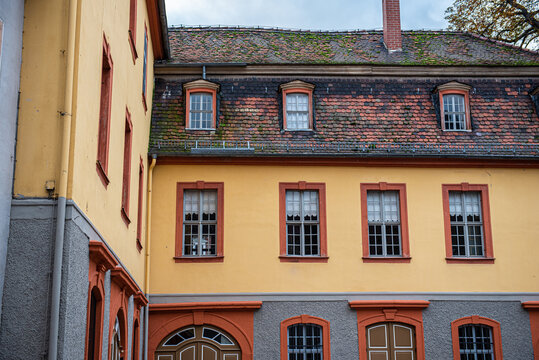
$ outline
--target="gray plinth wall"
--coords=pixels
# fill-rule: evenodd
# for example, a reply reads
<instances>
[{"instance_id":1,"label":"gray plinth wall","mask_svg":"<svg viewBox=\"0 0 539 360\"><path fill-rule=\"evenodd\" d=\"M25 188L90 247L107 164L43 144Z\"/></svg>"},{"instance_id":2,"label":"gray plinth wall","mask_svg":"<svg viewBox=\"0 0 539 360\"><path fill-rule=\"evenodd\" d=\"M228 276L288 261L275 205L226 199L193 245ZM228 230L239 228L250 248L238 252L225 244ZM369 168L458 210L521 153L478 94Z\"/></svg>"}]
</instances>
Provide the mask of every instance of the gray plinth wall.
<instances>
[{"instance_id":1,"label":"gray plinth wall","mask_svg":"<svg viewBox=\"0 0 539 360\"><path fill-rule=\"evenodd\" d=\"M11 200L13 177L13 171L15 159L15 144L17 121L17 111L20 76L22 44L24 0L0 0L0 20L2 27L0 38L0 156L0 312L2 298L7 250L7 242L9 230Z\"/></svg>"},{"instance_id":2,"label":"gray plinth wall","mask_svg":"<svg viewBox=\"0 0 539 360\"><path fill-rule=\"evenodd\" d=\"M2 317L0 325L0 360L31 359L47 359L51 291L51 279L54 245L56 205L54 200L14 200L11 215L10 233L8 242ZM83 359L85 348L88 293L89 254L88 244L89 240L101 239L99 235L92 225L72 202L68 202L66 214L66 230L65 234L60 313L58 359ZM103 359L108 358L108 341L110 290L110 270L105 274L104 328L102 342ZM126 359L131 357L132 326L130 321L128 330ZM128 320L133 318L133 299L129 298Z\"/></svg>"}]
</instances>

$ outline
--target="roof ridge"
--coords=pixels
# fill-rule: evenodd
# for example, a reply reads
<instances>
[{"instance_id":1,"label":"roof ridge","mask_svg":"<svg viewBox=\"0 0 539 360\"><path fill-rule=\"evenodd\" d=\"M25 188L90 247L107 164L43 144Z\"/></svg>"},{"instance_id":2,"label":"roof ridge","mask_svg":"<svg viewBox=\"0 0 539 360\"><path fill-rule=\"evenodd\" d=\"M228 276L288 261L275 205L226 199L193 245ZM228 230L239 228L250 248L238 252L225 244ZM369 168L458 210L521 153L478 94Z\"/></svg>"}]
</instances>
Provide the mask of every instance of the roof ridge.
<instances>
[{"instance_id":1,"label":"roof ridge","mask_svg":"<svg viewBox=\"0 0 539 360\"><path fill-rule=\"evenodd\" d=\"M461 31L462 35L467 35L482 40L510 47L519 50L529 52L535 55L539 55L539 50L534 50L517 46L516 45L505 42L499 40L493 39L477 34L471 33L472 32Z\"/></svg>"},{"instance_id":2,"label":"roof ridge","mask_svg":"<svg viewBox=\"0 0 539 360\"><path fill-rule=\"evenodd\" d=\"M169 31L194 30L226 31L227 30L253 31L268 32L294 32L317 33L329 33L333 34L346 33L381 33L383 29L355 29L329 30L307 29L303 29L285 28L269 26L257 26L223 25L174 25L169 27Z\"/></svg>"}]
</instances>

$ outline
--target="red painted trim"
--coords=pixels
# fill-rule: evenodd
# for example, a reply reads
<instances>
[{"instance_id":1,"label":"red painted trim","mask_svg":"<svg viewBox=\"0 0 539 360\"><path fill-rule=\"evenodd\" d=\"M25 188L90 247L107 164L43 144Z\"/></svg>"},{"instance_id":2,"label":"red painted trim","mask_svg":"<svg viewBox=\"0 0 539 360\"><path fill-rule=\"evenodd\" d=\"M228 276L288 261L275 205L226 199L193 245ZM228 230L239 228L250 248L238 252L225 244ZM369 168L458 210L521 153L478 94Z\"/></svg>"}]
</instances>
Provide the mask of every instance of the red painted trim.
<instances>
[{"instance_id":1,"label":"red painted trim","mask_svg":"<svg viewBox=\"0 0 539 360\"><path fill-rule=\"evenodd\" d=\"M286 94L300 93L308 95L308 116L309 128L304 130L313 130L313 103L312 99L313 95L313 90L302 88L291 88L282 91L283 116L283 130L288 130L294 131L298 130L300 131L304 129L287 129L287 111Z\"/></svg>"},{"instance_id":2,"label":"red painted trim","mask_svg":"<svg viewBox=\"0 0 539 360\"><path fill-rule=\"evenodd\" d=\"M103 242L95 240L89 240L89 253L90 259L98 265L104 267L105 271L112 269L118 265L118 263L116 259L104 244Z\"/></svg>"},{"instance_id":3,"label":"red painted trim","mask_svg":"<svg viewBox=\"0 0 539 360\"><path fill-rule=\"evenodd\" d=\"M291 262L298 263L296 262L309 263L327 263L330 257L326 256L315 257L313 256L294 256L280 255L279 258L281 262Z\"/></svg>"},{"instance_id":4,"label":"red painted trim","mask_svg":"<svg viewBox=\"0 0 539 360\"><path fill-rule=\"evenodd\" d=\"M275 156L237 157L199 156L190 156L159 156L159 163L164 165L193 164L216 165L255 165L278 166L325 166L378 167L382 166L403 168L407 167L430 168L539 168L539 160L532 159L528 160L488 159L472 159L424 158L395 158L334 157L330 156L322 157L290 156Z\"/></svg>"},{"instance_id":5,"label":"red painted trim","mask_svg":"<svg viewBox=\"0 0 539 360\"><path fill-rule=\"evenodd\" d=\"M303 181L295 183L279 183L279 213L280 259L281 262L314 262L317 257L321 260L315 262L327 262L328 257L327 242L326 211L326 187L325 183L310 183ZM318 190L319 206L319 226L320 232L319 236L320 244L320 257L306 256L287 256L287 250L286 227L286 190Z\"/></svg>"},{"instance_id":6,"label":"red painted trim","mask_svg":"<svg viewBox=\"0 0 539 360\"><path fill-rule=\"evenodd\" d=\"M216 121L217 105L216 98L217 90L213 89L205 88L194 88L192 89L186 89L186 105L185 103L186 113L185 118L186 130L209 130L216 129ZM191 126L190 111L190 97L192 93L207 93L212 95L212 129L198 128L194 128Z\"/></svg>"},{"instance_id":7,"label":"red painted trim","mask_svg":"<svg viewBox=\"0 0 539 360\"><path fill-rule=\"evenodd\" d=\"M159 345L163 340L174 332L186 326L207 324L222 329L233 337L240 347L243 360L253 360L254 328L254 320L253 311L261 306L261 302L215 303L190 303L195 305L195 308L190 308L188 304L184 307L161 311L156 309L157 304L151 304L150 309L148 345L149 358L153 359L155 355L155 351ZM227 307L226 304L241 304L243 303L247 305L244 307ZM172 304L158 304L165 307Z\"/></svg>"},{"instance_id":8,"label":"red painted trim","mask_svg":"<svg viewBox=\"0 0 539 360\"><path fill-rule=\"evenodd\" d=\"M392 301L353 301L349 302L351 308L356 309L357 313L359 349L359 359L368 359L367 354L366 328L373 324L381 322L399 322L415 327L417 360L425 360L424 333L423 325L422 310L431 303L427 301L401 300L394 300Z\"/></svg>"},{"instance_id":9,"label":"red painted trim","mask_svg":"<svg viewBox=\"0 0 539 360\"><path fill-rule=\"evenodd\" d=\"M211 263L215 263L224 262L224 256L204 256L194 257L196 256L190 257L176 257L175 255L174 260L177 263L196 263L200 262Z\"/></svg>"},{"instance_id":10,"label":"red painted trim","mask_svg":"<svg viewBox=\"0 0 539 360\"><path fill-rule=\"evenodd\" d=\"M178 182L177 185L176 224L176 237L175 254L174 258L176 262L221 262L224 255L224 182L210 182L198 181L196 182ZM183 256L183 195L185 189L194 189L201 190L210 189L217 190L217 225L216 248L216 256L211 256L189 257Z\"/></svg>"},{"instance_id":11,"label":"red painted trim","mask_svg":"<svg viewBox=\"0 0 539 360\"><path fill-rule=\"evenodd\" d=\"M534 355L534 360L539 360L539 301L530 301L522 303L523 308L529 312L530 325Z\"/></svg>"},{"instance_id":12,"label":"red painted trim","mask_svg":"<svg viewBox=\"0 0 539 360\"><path fill-rule=\"evenodd\" d=\"M460 354L459 341L458 328L463 325L470 324L478 324L485 325L491 327L492 331L493 340L494 346L494 360L503 360L502 342L500 326L500 323L494 320L487 318L475 315L455 320L451 322L452 345L453 347L453 360L460 360Z\"/></svg>"},{"instance_id":13,"label":"red painted trim","mask_svg":"<svg viewBox=\"0 0 539 360\"><path fill-rule=\"evenodd\" d=\"M130 0L129 15L129 20L128 39L130 46L132 54L133 61L134 65L137 57L138 57L136 49L136 33L137 11L137 0Z\"/></svg>"},{"instance_id":14,"label":"red painted trim","mask_svg":"<svg viewBox=\"0 0 539 360\"><path fill-rule=\"evenodd\" d=\"M126 343L127 329L127 320L128 298L122 288L116 283L112 281L110 291L109 319L108 350L108 359L112 360L111 348L113 331L116 317L118 317L120 330L120 343L122 350L122 358L125 358L127 353Z\"/></svg>"},{"instance_id":15,"label":"red painted trim","mask_svg":"<svg viewBox=\"0 0 539 360\"><path fill-rule=\"evenodd\" d=\"M360 183L361 203L361 213L363 262L376 262L399 263L409 263L411 258L410 256L408 224L407 203L406 184L400 183L389 183L382 182L378 183ZM367 190L386 191L398 191L399 195L399 206L401 229L401 248L402 256L398 257L371 257L369 253L368 217L367 200Z\"/></svg>"},{"instance_id":16,"label":"red painted trim","mask_svg":"<svg viewBox=\"0 0 539 360\"><path fill-rule=\"evenodd\" d=\"M140 157L139 170L138 188L137 215L137 231L136 236L137 248L140 253L142 246L141 242L142 236L142 222L143 208L144 186L144 165L142 157Z\"/></svg>"},{"instance_id":17,"label":"red painted trim","mask_svg":"<svg viewBox=\"0 0 539 360\"><path fill-rule=\"evenodd\" d=\"M99 116L98 139L97 172L105 187L109 184L108 173L108 157L110 137L111 97L112 99L113 69L113 63L109 46L105 34L103 34L103 48L102 65L101 82L100 105Z\"/></svg>"},{"instance_id":18,"label":"red painted trim","mask_svg":"<svg viewBox=\"0 0 539 360\"><path fill-rule=\"evenodd\" d=\"M353 309L387 308L404 309L422 309L426 308L430 305L430 301L416 300L359 300L357 301L349 301L349 306Z\"/></svg>"},{"instance_id":19,"label":"red painted trim","mask_svg":"<svg viewBox=\"0 0 539 360\"><path fill-rule=\"evenodd\" d=\"M142 291L138 291L134 296L134 301L138 306L139 307L146 306L149 302Z\"/></svg>"},{"instance_id":20,"label":"red painted trim","mask_svg":"<svg viewBox=\"0 0 539 360\"><path fill-rule=\"evenodd\" d=\"M117 265L117 261L102 242L94 240L90 240L89 245L89 269L88 276L89 284L88 289L87 316L85 346L85 359L88 358L90 330L90 324L91 294L94 293L99 301L96 308L95 334L94 337L94 356L95 360L101 360L102 339L104 323L104 303L105 295L104 284L106 271L111 269Z\"/></svg>"},{"instance_id":21,"label":"red painted trim","mask_svg":"<svg viewBox=\"0 0 539 360\"><path fill-rule=\"evenodd\" d=\"M456 133L463 132L460 130L445 130L445 122L444 107L443 96L446 95L452 95L452 94L464 96L464 100L466 117L465 122L466 130L471 130L471 120L470 113L469 96L469 92L464 90L450 89L446 89L444 90L440 90L439 93L440 113L441 117L441 126L442 130L447 131L451 131L452 133Z\"/></svg>"},{"instance_id":22,"label":"red painted trim","mask_svg":"<svg viewBox=\"0 0 539 360\"><path fill-rule=\"evenodd\" d=\"M490 208L488 192L488 185L484 184L474 184L463 183L459 184L442 184L442 195L443 207L446 259L446 263L483 263L489 264L494 263L493 246L490 215ZM475 257L471 258L455 257L452 254L451 229L449 206L449 191L456 191L465 192L469 191L480 192L481 196L481 206L483 221L484 245L485 253L485 257Z\"/></svg>"},{"instance_id":23,"label":"red painted trim","mask_svg":"<svg viewBox=\"0 0 539 360\"><path fill-rule=\"evenodd\" d=\"M126 107L125 135L124 136L124 153L123 166L122 189L121 216L124 222L127 226L130 224L129 213L130 188L131 172L132 139L133 128L131 120L131 115L128 109Z\"/></svg>"},{"instance_id":24,"label":"red painted trim","mask_svg":"<svg viewBox=\"0 0 539 360\"><path fill-rule=\"evenodd\" d=\"M152 304L149 305L149 309L151 312L160 311L176 311L199 310L234 310L255 309L259 309L262 305L262 301L241 301L237 302L204 302L182 303L174 303Z\"/></svg>"},{"instance_id":25,"label":"red painted trim","mask_svg":"<svg viewBox=\"0 0 539 360\"><path fill-rule=\"evenodd\" d=\"M297 324L314 324L322 327L323 359L326 360L331 360L330 341L330 322L324 319L307 315L302 315L294 317L282 321L280 325L280 336L281 360L288 360L288 332L287 330L289 326Z\"/></svg>"},{"instance_id":26,"label":"red painted trim","mask_svg":"<svg viewBox=\"0 0 539 360\"><path fill-rule=\"evenodd\" d=\"M116 266L115 268L111 270L111 280L115 283L129 296L142 292L137 285L131 277L124 268L120 266Z\"/></svg>"},{"instance_id":27,"label":"red painted trim","mask_svg":"<svg viewBox=\"0 0 539 360\"><path fill-rule=\"evenodd\" d=\"M132 359L140 360L140 354L139 356L140 350L140 309L136 310L135 309L133 325L132 354Z\"/></svg>"}]
</instances>

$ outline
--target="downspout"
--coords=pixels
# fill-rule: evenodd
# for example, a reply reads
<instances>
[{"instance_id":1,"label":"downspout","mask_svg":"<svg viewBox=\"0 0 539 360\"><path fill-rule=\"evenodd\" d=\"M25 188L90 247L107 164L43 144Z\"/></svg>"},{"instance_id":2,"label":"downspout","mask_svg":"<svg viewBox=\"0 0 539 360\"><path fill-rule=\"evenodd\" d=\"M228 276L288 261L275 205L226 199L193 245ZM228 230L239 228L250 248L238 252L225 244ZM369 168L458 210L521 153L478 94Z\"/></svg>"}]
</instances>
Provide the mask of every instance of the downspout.
<instances>
[{"instance_id":1,"label":"downspout","mask_svg":"<svg viewBox=\"0 0 539 360\"><path fill-rule=\"evenodd\" d=\"M76 34L77 18L78 0L69 0L68 32L67 46L66 57L67 55L65 86L64 107L61 113L63 120L60 173L58 189L57 211L56 218L56 229L54 251L54 261L52 277L52 285L51 308L49 340L48 356L49 360L56 360L58 351L59 316L60 308L61 285L63 254L64 237L65 233L65 220L68 180L70 144L73 100L73 92Z\"/></svg>"},{"instance_id":2,"label":"downspout","mask_svg":"<svg viewBox=\"0 0 539 360\"><path fill-rule=\"evenodd\" d=\"M144 292L147 297L149 292L150 272L150 251L151 217L152 194L152 190L153 170L156 164L157 156L156 154L152 154L152 160L148 171L147 194L146 235L145 268L145 277ZM149 311L149 305L146 305L145 309L144 320L144 360L148 360L148 333Z\"/></svg>"}]
</instances>

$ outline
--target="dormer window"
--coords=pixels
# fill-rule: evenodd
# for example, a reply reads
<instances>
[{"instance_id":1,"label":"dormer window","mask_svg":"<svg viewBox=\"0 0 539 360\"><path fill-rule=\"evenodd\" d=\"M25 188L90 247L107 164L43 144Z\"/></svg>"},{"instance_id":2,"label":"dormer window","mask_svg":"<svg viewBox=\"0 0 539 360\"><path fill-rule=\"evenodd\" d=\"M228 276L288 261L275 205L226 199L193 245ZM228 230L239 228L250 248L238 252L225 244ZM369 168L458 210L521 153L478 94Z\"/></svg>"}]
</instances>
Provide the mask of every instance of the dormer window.
<instances>
[{"instance_id":1,"label":"dormer window","mask_svg":"<svg viewBox=\"0 0 539 360\"><path fill-rule=\"evenodd\" d=\"M313 130L312 94L314 89L314 85L300 81L293 81L280 86L283 96L283 129L293 131L306 131Z\"/></svg>"},{"instance_id":2,"label":"dormer window","mask_svg":"<svg viewBox=\"0 0 539 360\"><path fill-rule=\"evenodd\" d=\"M216 126L216 115L217 111L216 100L216 95L220 85L204 80L197 80L183 85L186 93L186 129L191 130L215 130Z\"/></svg>"},{"instance_id":3,"label":"dormer window","mask_svg":"<svg viewBox=\"0 0 539 360\"><path fill-rule=\"evenodd\" d=\"M469 104L469 94L470 86L453 81L449 83L438 86L437 90L439 94L441 122L442 130L447 131L471 131L471 124Z\"/></svg>"}]
</instances>

